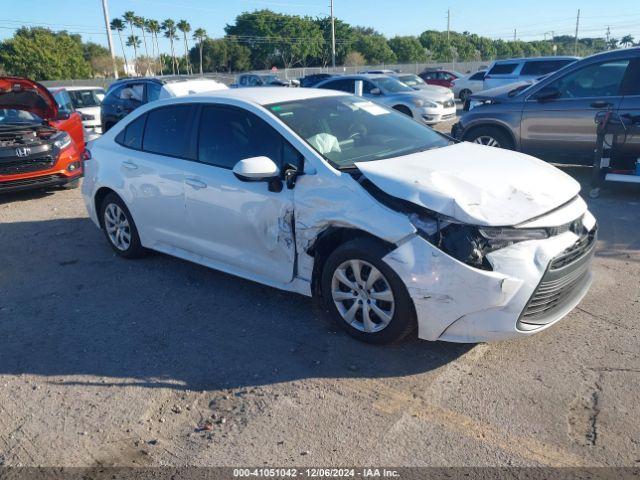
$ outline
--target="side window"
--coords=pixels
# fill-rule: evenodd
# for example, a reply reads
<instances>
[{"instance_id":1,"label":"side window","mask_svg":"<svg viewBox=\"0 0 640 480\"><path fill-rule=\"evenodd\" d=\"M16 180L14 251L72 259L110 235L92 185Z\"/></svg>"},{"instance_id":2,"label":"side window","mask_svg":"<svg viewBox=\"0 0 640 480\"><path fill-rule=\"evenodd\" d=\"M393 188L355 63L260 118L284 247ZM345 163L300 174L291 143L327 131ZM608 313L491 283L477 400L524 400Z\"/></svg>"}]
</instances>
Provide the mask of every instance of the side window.
<instances>
[{"instance_id":1,"label":"side window","mask_svg":"<svg viewBox=\"0 0 640 480\"><path fill-rule=\"evenodd\" d=\"M554 87L558 89L560 93L559 98L574 98L607 97L620 95L620 87L626 71L629 64L629 60L613 60L611 61L590 65L565 75L548 85L550 87Z\"/></svg>"},{"instance_id":2,"label":"side window","mask_svg":"<svg viewBox=\"0 0 640 480\"><path fill-rule=\"evenodd\" d=\"M518 65L518 63L500 63L496 64L489 70L488 75L505 74L510 74L514 72Z\"/></svg>"},{"instance_id":3,"label":"side window","mask_svg":"<svg viewBox=\"0 0 640 480\"><path fill-rule=\"evenodd\" d=\"M128 148L138 149L138 150L142 148L142 139L147 115L144 114L133 121L123 130L119 133L115 139L116 142Z\"/></svg>"},{"instance_id":4,"label":"side window","mask_svg":"<svg viewBox=\"0 0 640 480\"><path fill-rule=\"evenodd\" d=\"M192 109L192 105L175 105L177 106L162 107L148 112L146 125L144 131L142 146L143 150L152 153L168 156L187 158L191 157L189 148L190 132L190 121Z\"/></svg>"},{"instance_id":5,"label":"side window","mask_svg":"<svg viewBox=\"0 0 640 480\"><path fill-rule=\"evenodd\" d=\"M367 80L364 80L363 83L363 94L371 94L371 91L376 88L377 88L373 83Z\"/></svg>"},{"instance_id":6,"label":"side window","mask_svg":"<svg viewBox=\"0 0 640 480\"><path fill-rule=\"evenodd\" d=\"M640 95L640 58L635 58L630 60L630 63L625 75L622 85L622 95L633 95L635 96Z\"/></svg>"},{"instance_id":7,"label":"side window","mask_svg":"<svg viewBox=\"0 0 640 480\"><path fill-rule=\"evenodd\" d=\"M147 101L149 102L157 100L159 98L162 86L160 84L153 82L151 82L147 84Z\"/></svg>"},{"instance_id":8,"label":"side window","mask_svg":"<svg viewBox=\"0 0 640 480\"><path fill-rule=\"evenodd\" d=\"M202 111L199 128L198 161L223 168L232 169L239 160L259 156L265 156L271 159L280 167L286 162L295 163L291 160L296 156L290 151L285 154L284 147L287 143L281 135L263 120L250 112L242 109L219 106L205 106Z\"/></svg>"},{"instance_id":9,"label":"side window","mask_svg":"<svg viewBox=\"0 0 640 480\"><path fill-rule=\"evenodd\" d=\"M525 63L521 71L521 75L526 75L539 76L546 75L555 71L563 67L572 62L571 60L549 60L545 61L530 61Z\"/></svg>"},{"instance_id":10,"label":"side window","mask_svg":"<svg viewBox=\"0 0 640 480\"><path fill-rule=\"evenodd\" d=\"M105 101L102 102L108 104L113 102L117 103L121 101L121 94L122 90L126 87L124 85L120 85L112 90L108 91L106 96L105 97Z\"/></svg>"},{"instance_id":11,"label":"side window","mask_svg":"<svg viewBox=\"0 0 640 480\"><path fill-rule=\"evenodd\" d=\"M435 79L435 75L436 76L434 72L428 72L430 73L425 73L423 77L426 80L430 80Z\"/></svg>"},{"instance_id":12,"label":"side window","mask_svg":"<svg viewBox=\"0 0 640 480\"><path fill-rule=\"evenodd\" d=\"M448 81L453 80L453 76L451 74L444 72L440 72L439 79Z\"/></svg>"},{"instance_id":13,"label":"side window","mask_svg":"<svg viewBox=\"0 0 640 480\"><path fill-rule=\"evenodd\" d=\"M470 80L483 80L486 72L482 71L483 72L478 72L472 75L469 79Z\"/></svg>"},{"instance_id":14,"label":"side window","mask_svg":"<svg viewBox=\"0 0 640 480\"><path fill-rule=\"evenodd\" d=\"M346 79L340 79L336 80L326 83L319 88L327 89L336 90L352 93L354 92L354 81Z\"/></svg>"},{"instance_id":15,"label":"side window","mask_svg":"<svg viewBox=\"0 0 640 480\"><path fill-rule=\"evenodd\" d=\"M71 98L66 90L59 90L54 96L58 107L60 112L67 113L72 113L75 111L71 101Z\"/></svg>"},{"instance_id":16,"label":"side window","mask_svg":"<svg viewBox=\"0 0 640 480\"><path fill-rule=\"evenodd\" d=\"M136 104L142 104L144 97L144 84L126 84L119 92L119 98L125 102L125 103L130 102Z\"/></svg>"}]
</instances>

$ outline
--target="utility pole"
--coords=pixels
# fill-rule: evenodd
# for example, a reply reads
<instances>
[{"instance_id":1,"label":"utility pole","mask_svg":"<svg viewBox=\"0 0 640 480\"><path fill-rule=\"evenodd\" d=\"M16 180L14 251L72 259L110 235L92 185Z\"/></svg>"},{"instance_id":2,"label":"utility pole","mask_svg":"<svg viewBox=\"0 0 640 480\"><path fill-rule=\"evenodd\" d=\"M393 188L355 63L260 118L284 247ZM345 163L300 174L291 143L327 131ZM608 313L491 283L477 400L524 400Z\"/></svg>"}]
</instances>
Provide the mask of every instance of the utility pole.
<instances>
[{"instance_id":1,"label":"utility pole","mask_svg":"<svg viewBox=\"0 0 640 480\"><path fill-rule=\"evenodd\" d=\"M607 26L606 34L607 50L611 49L610 48L610 26Z\"/></svg>"},{"instance_id":2,"label":"utility pole","mask_svg":"<svg viewBox=\"0 0 640 480\"><path fill-rule=\"evenodd\" d=\"M335 70L336 64L336 58L335 35L335 22L333 8L333 0L330 0L330 6L331 24L332 46L332 66Z\"/></svg>"},{"instance_id":3,"label":"utility pole","mask_svg":"<svg viewBox=\"0 0 640 480\"><path fill-rule=\"evenodd\" d=\"M514 42L517 41L517 29L514 29Z\"/></svg>"},{"instance_id":4,"label":"utility pole","mask_svg":"<svg viewBox=\"0 0 640 480\"><path fill-rule=\"evenodd\" d=\"M574 55L577 55L578 49L578 37L579 25L580 13L580 9L578 9L576 21L575 39L574 48Z\"/></svg>"},{"instance_id":5,"label":"utility pole","mask_svg":"<svg viewBox=\"0 0 640 480\"><path fill-rule=\"evenodd\" d=\"M450 36L450 9L448 9L447 12L447 41L449 44Z\"/></svg>"},{"instance_id":6,"label":"utility pole","mask_svg":"<svg viewBox=\"0 0 640 480\"><path fill-rule=\"evenodd\" d=\"M114 78L118 80L118 71L116 61L114 48L111 33L109 17L108 8L108 0L102 0L102 4L106 29L109 49L111 54L114 73Z\"/></svg>"}]
</instances>

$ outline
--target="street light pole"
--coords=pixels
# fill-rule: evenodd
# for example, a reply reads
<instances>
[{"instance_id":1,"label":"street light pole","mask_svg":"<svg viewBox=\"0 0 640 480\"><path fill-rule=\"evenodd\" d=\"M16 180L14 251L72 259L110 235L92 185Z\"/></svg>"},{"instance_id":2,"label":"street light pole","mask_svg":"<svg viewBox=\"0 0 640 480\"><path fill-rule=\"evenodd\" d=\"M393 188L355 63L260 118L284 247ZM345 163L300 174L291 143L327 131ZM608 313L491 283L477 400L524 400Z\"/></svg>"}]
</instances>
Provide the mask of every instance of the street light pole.
<instances>
[{"instance_id":1,"label":"street light pole","mask_svg":"<svg viewBox=\"0 0 640 480\"><path fill-rule=\"evenodd\" d=\"M114 48L111 33L109 17L108 8L108 0L102 0L102 4L104 16L106 30L107 34L108 44L112 60L114 74L114 78L118 80L118 70L116 61Z\"/></svg>"},{"instance_id":2,"label":"street light pole","mask_svg":"<svg viewBox=\"0 0 640 480\"><path fill-rule=\"evenodd\" d=\"M336 64L336 59L335 36L335 22L333 10L333 0L330 0L330 6L331 24L332 46L332 66L335 70Z\"/></svg>"}]
</instances>

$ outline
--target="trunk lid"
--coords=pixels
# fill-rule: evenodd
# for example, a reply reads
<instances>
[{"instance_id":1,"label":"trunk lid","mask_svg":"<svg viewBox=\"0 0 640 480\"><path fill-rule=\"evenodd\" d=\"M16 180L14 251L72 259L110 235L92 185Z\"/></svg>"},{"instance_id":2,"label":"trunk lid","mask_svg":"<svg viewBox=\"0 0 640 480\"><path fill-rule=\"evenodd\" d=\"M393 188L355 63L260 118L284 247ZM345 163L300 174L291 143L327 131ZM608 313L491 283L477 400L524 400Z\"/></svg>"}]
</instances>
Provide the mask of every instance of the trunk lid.
<instances>
[{"instance_id":1,"label":"trunk lid","mask_svg":"<svg viewBox=\"0 0 640 480\"><path fill-rule=\"evenodd\" d=\"M6 109L21 110L30 112L45 120L55 120L58 116L58 108L55 100L51 93L42 85L29 79L17 77L2 76L0 79L0 109Z\"/></svg>"},{"instance_id":2,"label":"trunk lid","mask_svg":"<svg viewBox=\"0 0 640 480\"><path fill-rule=\"evenodd\" d=\"M513 226L549 212L566 203L579 193L580 187L578 182L558 169L534 157L508 150L464 142L392 159L356 163L357 168L376 186L390 195L413 203L465 223L484 226Z\"/></svg>"}]
</instances>

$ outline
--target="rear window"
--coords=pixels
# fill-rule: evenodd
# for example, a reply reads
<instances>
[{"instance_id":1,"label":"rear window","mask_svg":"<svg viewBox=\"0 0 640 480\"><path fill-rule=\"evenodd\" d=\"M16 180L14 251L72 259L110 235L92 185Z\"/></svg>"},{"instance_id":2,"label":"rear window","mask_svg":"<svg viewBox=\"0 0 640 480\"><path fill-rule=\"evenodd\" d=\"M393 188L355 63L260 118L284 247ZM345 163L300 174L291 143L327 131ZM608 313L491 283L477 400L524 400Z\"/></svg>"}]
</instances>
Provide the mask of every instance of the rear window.
<instances>
[{"instance_id":1,"label":"rear window","mask_svg":"<svg viewBox=\"0 0 640 480\"><path fill-rule=\"evenodd\" d=\"M484 79L485 73L487 73L483 71L473 74L470 78L470 80L480 80Z\"/></svg>"},{"instance_id":2,"label":"rear window","mask_svg":"<svg viewBox=\"0 0 640 480\"><path fill-rule=\"evenodd\" d=\"M500 63L493 66L488 73L490 75L505 74L509 74L514 72L518 65L518 63Z\"/></svg>"},{"instance_id":3,"label":"rear window","mask_svg":"<svg viewBox=\"0 0 640 480\"><path fill-rule=\"evenodd\" d=\"M539 76L546 75L555 71L573 62L573 60L564 59L566 60L530 61L525 63L521 71L521 75L526 75Z\"/></svg>"}]
</instances>

